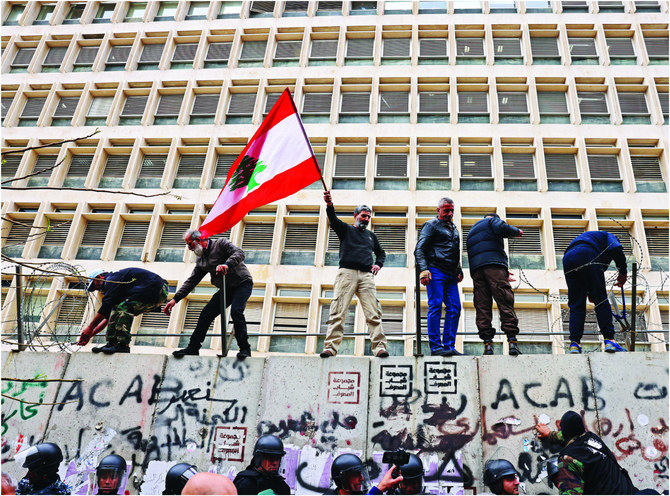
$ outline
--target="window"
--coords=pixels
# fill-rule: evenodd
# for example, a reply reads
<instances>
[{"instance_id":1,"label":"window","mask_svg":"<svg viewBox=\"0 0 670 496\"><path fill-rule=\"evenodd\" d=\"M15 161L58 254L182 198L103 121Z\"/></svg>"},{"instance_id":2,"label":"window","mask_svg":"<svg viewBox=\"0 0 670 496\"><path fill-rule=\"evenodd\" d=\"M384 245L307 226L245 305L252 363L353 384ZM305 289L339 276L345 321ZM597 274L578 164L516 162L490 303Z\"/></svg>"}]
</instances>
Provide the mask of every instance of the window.
<instances>
[{"instance_id":1,"label":"window","mask_svg":"<svg viewBox=\"0 0 670 496\"><path fill-rule=\"evenodd\" d=\"M531 36L531 51L533 58L533 64L542 65L560 65L561 59L558 43L558 38L554 36L548 37Z\"/></svg>"},{"instance_id":2,"label":"window","mask_svg":"<svg viewBox=\"0 0 670 496\"><path fill-rule=\"evenodd\" d=\"M526 13L552 13L552 9L551 4L549 0L528 0L525 2L526 8Z\"/></svg>"},{"instance_id":3,"label":"window","mask_svg":"<svg viewBox=\"0 0 670 496\"><path fill-rule=\"evenodd\" d=\"M384 14L388 15L391 14L412 14L412 1L384 0Z\"/></svg>"},{"instance_id":4,"label":"window","mask_svg":"<svg viewBox=\"0 0 670 496\"><path fill-rule=\"evenodd\" d=\"M383 40L381 64L384 65L410 65L410 54L411 38L387 38Z\"/></svg>"},{"instance_id":5,"label":"window","mask_svg":"<svg viewBox=\"0 0 670 496\"><path fill-rule=\"evenodd\" d=\"M318 227L318 223L307 220L290 219L295 222L286 223L284 243L280 264L284 265L314 265L314 260Z\"/></svg>"},{"instance_id":6,"label":"window","mask_svg":"<svg viewBox=\"0 0 670 496\"><path fill-rule=\"evenodd\" d=\"M379 111L378 120L380 123L399 122L404 122L408 123L410 121L409 108L409 90L407 91L380 91L379 102Z\"/></svg>"},{"instance_id":7,"label":"window","mask_svg":"<svg viewBox=\"0 0 670 496\"><path fill-rule=\"evenodd\" d=\"M420 14L447 14L447 1L419 1L418 12Z\"/></svg>"},{"instance_id":8,"label":"window","mask_svg":"<svg viewBox=\"0 0 670 496\"><path fill-rule=\"evenodd\" d=\"M594 192L622 192L623 188L622 183L617 156L615 155L596 155L588 152L587 156L589 169L592 183L592 188Z\"/></svg>"},{"instance_id":9,"label":"window","mask_svg":"<svg viewBox=\"0 0 670 496\"><path fill-rule=\"evenodd\" d=\"M63 24L73 24L80 23L81 18L85 9L86 5L85 3L73 3L75 4L70 4L70 8L68 12L63 21Z\"/></svg>"},{"instance_id":10,"label":"window","mask_svg":"<svg viewBox=\"0 0 670 496\"><path fill-rule=\"evenodd\" d=\"M195 329L199 316L207 301L200 301L189 299L186 300L186 307L184 320L181 326L181 331L178 346L180 348L188 345L191 335ZM212 340L211 336L207 336L201 345L205 349L211 348L212 344Z\"/></svg>"},{"instance_id":11,"label":"window","mask_svg":"<svg viewBox=\"0 0 670 496\"><path fill-rule=\"evenodd\" d=\"M255 223L245 222L241 247L245 252L245 263L250 264L268 264L270 260L270 256L274 229L274 222L268 223Z\"/></svg>"},{"instance_id":12,"label":"window","mask_svg":"<svg viewBox=\"0 0 670 496\"><path fill-rule=\"evenodd\" d=\"M205 58L204 68L216 68L227 67L232 45L232 42L218 42L216 43L210 43L207 54Z\"/></svg>"},{"instance_id":13,"label":"window","mask_svg":"<svg viewBox=\"0 0 670 496\"><path fill-rule=\"evenodd\" d=\"M656 0L643 0L634 2L636 12L660 12L660 3Z\"/></svg>"},{"instance_id":14,"label":"window","mask_svg":"<svg viewBox=\"0 0 670 496\"><path fill-rule=\"evenodd\" d=\"M230 168L236 159L238 155L228 154L218 154L217 159L216 166L214 176L212 183L211 188L222 188L227 178Z\"/></svg>"},{"instance_id":15,"label":"window","mask_svg":"<svg viewBox=\"0 0 670 496\"><path fill-rule=\"evenodd\" d=\"M121 188L129 160L129 155L108 155L103 173L99 185L100 188Z\"/></svg>"},{"instance_id":16,"label":"window","mask_svg":"<svg viewBox=\"0 0 670 496\"><path fill-rule=\"evenodd\" d=\"M155 155L145 155L142 160L141 167L135 186L137 188L160 188L161 184L161 180L166 167L167 157L166 155Z\"/></svg>"},{"instance_id":17,"label":"window","mask_svg":"<svg viewBox=\"0 0 670 496\"><path fill-rule=\"evenodd\" d=\"M1 159L5 161L0 169L1 173L2 181L5 181L16 177L17 172L22 159L22 156L19 154L11 154L9 155L3 155ZM8 185L12 186L12 182Z\"/></svg>"},{"instance_id":18,"label":"window","mask_svg":"<svg viewBox=\"0 0 670 496\"><path fill-rule=\"evenodd\" d=\"M112 18L115 7L116 4L112 3L101 3L97 11L94 20L93 18L93 23L110 23Z\"/></svg>"},{"instance_id":19,"label":"window","mask_svg":"<svg viewBox=\"0 0 670 496\"><path fill-rule=\"evenodd\" d=\"M202 154L193 155L189 154L186 154L181 156L173 186L173 188L185 188L198 189L200 186L200 181L204 167L206 155Z\"/></svg>"},{"instance_id":20,"label":"window","mask_svg":"<svg viewBox=\"0 0 670 496\"><path fill-rule=\"evenodd\" d=\"M518 11L517 6L515 1L509 0L496 0L490 2L490 13L515 13Z\"/></svg>"},{"instance_id":21,"label":"window","mask_svg":"<svg viewBox=\"0 0 670 496\"><path fill-rule=\"evenodd\" d=\"M172 57L170 69L177 69L192 68L195 57L198 47L198 43L180 43L175 45L174 52Z\"/></svg>"},{"instance_id":22,"label":"window","mask_svg":"<svg viewBox=\"0 0 670 496\"><path fill-rule=\"evenodd\" d=\"M379 221L375 220L372 227L373 231L377 236L380 244L386 253L386 260L384 264L385 267L407 267L407 250L406 241L407 225L390 224L388 225L379 224Z\"/></svg>"},{"instance_id":23,"label":"window","mask_svg":"<svg viewBox=\"0 0 670 496\"><path fill-rule=\"evenodd\" d=\"M87 220L85 230L75 258L77 259L98 260L101 258L102 252L110 225L110 220Z\"/></svg>"},{"instance_id":24,"label":"window","mask_svg":"<svg viewBox=\"0 0 670 496\"><path fill-rule=\"evenodd\" d=\"M347 42L345 58L345 65L372 65L374 52L374 38L348 38Z\"/></svg>"},{"instance_id":25,"label":"window","mask_svg":"<svg viewBox=\"0 0 670 496\"><path fill-rule=\"evenodd\" d=\"M393 190L407 190L408 186L408 158L407 154L379 153L376 157L375 189L380 190L386 189Z\"/></svg>"},{"instance_id":26,"label":"window","mask_svg":"<svg viewBox=\"0 0 670 496\"><path fill-rule=\"evenodd\" d=\"M367 158L366 154L360 153L337 153L335 160L335 167L333 177L333 189L364 189L365 185L365 171Z\"/></svg>"},{"instance_id":27,"label":"window","mask_svg":"<svg viewBox=\"0 0 670 496\"><path fill-rule=\"evenodd\" d=\"M568 37L569 47L572 63L574 65L582 65L587 64L596 65L599 63L598 56L595 44L595 38L582 38Z\"/></svg>"},{"instance_id":28,"label":"window","mask_svg":"<svg viewBox=\"0 0 670 496\"><path fill-rule=\"evenodd\" d=\"M190 3L188 12L186 16L186 20L203 20L207 19L207 15L209 8L210 3L206 1L196 1Z\"/></svg>"},{"instance_id":29,"label":"window","mask_svg":"<svg viewBox=\"0 0 670 496\"><path fill-rule=\"evenodd\" d=\"M630 155L631 162L636 184L636 192L666 192L666 188L661 169L659 158L656 156Z\"/></svg>"},{"instance_id":30,"label":"window","mask_svg":"<svg viewBox=\"0 0 670 496\"><path fill-rule=\"evenodd\" d=\"M46 97L28 97L19 118L19 127L30 126L37 126L38 120L46 101Z\"/></svg>"},{"instance_id":31,"label":"window","mask_svg":"<svg viewBox=\"0 0 670 496\"><path fill-rule=\"evenodd\" d=\"M631 37L608 37L606 39L607 47L610 59L610 63L613 65L635 65L637 61L636 56Z\"/></svg>"},{"instance_id":32,"label":"window","mask_svg":"<svg viewBox=\"0 0 670 496\"><path fill-rule=\"evenodd\" d=\"M649 112L644 92L625 92L622 88L617 88L617 94L622 117L623 124L649 124L650 122Z\"/></svg>"},{"instance_id":33,"label":"window","mask_svg":"<svg viewBox=\"0 0 670 496\"><path fill-rule=\"evenodd\" d=\"M55 328L51 329L52 335L54 341L66 340L82 326L82 321L88 307L89 301L87 292L79 290L72 292L76 294L64 294L59 292L59 297L64 297L60 304L55 321Z\"/></svg>"},{"instance_id":34,"label":"window","mask_svg":"<svg viewBox=\"0 0 670 496\"><path fill-rule=\"evenodd\" d=\"M29 218L24 218L23 216L19 219L10 219L10 223L9 232L3 228L2 235L4 241L4 245L2 249L2 254L9 257L21 257L28 240L34 219L34 215ZM34 239L37 236L31 236L30 240Z\"/></svg>"},{"instance_id":35,"label":"window","mask_svg":"<svg viewBox=\"0 0 670 496\"><path fill-rule=\"evenodd\" d=\"M178 119L184 95L182 92L178 94L161 94L159 104L155 114L154 125L173 125L178 123Z\"/></svg>"},{"instance_id":36,"label":"window","mask_svg":"<svg viewBox=\"0 0 670 496\"><path fill-rule=\"evenodd\" d=\"M226 121L227 124L238 123L251 123L256 99L256 93L232 93L230 96Z\"/></svg>"},{"instance_id":37,"label":"window","mask_svg":"<svg viewBox=\"0 0 670 496\"><path fill-rule=\"evenodd\" d=\"M142 119L149 95L128 95L126 98L120 119L119 125L141 125Z\"/></svg>"},{"instance_id":38,"label":"window","mask_svg":"<svg viewBox=\"0 0 670 496\"><path fill-rule=\"evenodd\" d=\"M190 221L165 221L163 226L159 244L156 254L155 261L160 262L183 262L186 247L183 240L184 232L190 228Z\"/></svg>"},{"instance_id":39,"label":"window","mask_svg":"<svg viewBox=\"0 0 670 496\"><path fill-rule=\"evenodd\" d=\"M448 59L447 40L446 38L421 38L419 41L419 52L418 61L419 65L445 65L449 63Z\"/></svg>"},{"instance_id":40,"label":"window","mask_svg":"<svg viewBox=\"0 0 670 496\"><path fill-rule=\"evenodd\" d=\"M14 25L18 25L18 21L23 13L24 9L25 9L25 5L17 4L12 4L9 12L3 23L3 25L9 26Z\"/></svg>"},{"instance_id":41,"label":"window","mask_svg":"<svg viewBox=\"0 0 670 496\"><path fill-rule=\"evenodd\" d=\"M494 47L494 59L496 64L523 64L523 58L521 50L521 42L520 38L511 38L493 37Z\"/></svg>"},{"instance_id":42,"label":"window","mask_svg":"<svg viewBox=\"0 0 670 496\"><path fill-rule=\"evenodd\" d=\"M302 290L286 290L278 287L278 295L274 299L274 313L272 327L272 333L306 333L309 321L309 298L310 292L308 289ZM294 352L304 352L305 348L305 338L301 336L283 336L279 335L271 338L269 351ZM292 296L283 296L287 293Z\"/></svg>"},{"instance_id":43,"label":"window","mask_svg":"<svg viewBox=\"0 0 670 496\"><path fill-rule=\"evenodd\" d=\"M68 47L66 46L50 47L42 65L42 72L58 72L67 51Z\"/></svg>"},{"instance_id":44,"label":"window","mask_svg":"<svg viewBox=\"0 0 670 496\"><path fill-rule=\"evenodd\" d=\"M38 254L38 258L60 258L64 246L68 239L71 223L70 219L63 219L55 218L51 220L49 228L44 232L43 241Z\"/></svg>"},{"instance_id":45,"label":"window","mask_svg":"<svg viewBox=\"0 0 670 496\"><path fill-rule=\"evenodd\" d=\"M419 123L425 122L436 123L449 123L449 113L448 109L449 101L449 91L422 91L420 88L419 95L419 106L417 119Z\"/></svg>"},{"instance_id":46,"label":"window","mask_svg":"<svg viewBox=\"0 0 670 496\"><path fill-rule=\"evenodd\" d=\"M142 261L143 250L149 229L150 221L135 220L139 215L129 216L125 220L122 233L119 238L120 242L115 255L114 260L136 261Z\"/></svg>"},{"instance_id":47,"label":"window","mask_svg":"<svg viewBox=\"0 0 670 496\"><path fill-rule=\"evenodd\" d=\"M24 73L28 71L28 68L36 50L35 48L19 48L10 67L10 73Z\"/></svg>"},{"instance_id":48,"label":"window","mask_svg":"<svg viewBox=\"0 0 670 496\"><path fill-rule=\"evenodd\" d=\"M271 1L252 1L251 3L249 17L253 18L258 17L273 17L275 2Z\"/></svg>"},{"instance_id":49,"label":"window","mask_svg":"<svg viewBox=\"0 0 670 496\"><path fill-rule=\"evenodd\" d=\"M657 64L668 64L669 43L667 35L662 37L658 37L644 36L644 42L649 59L649 63L652 65Z\"/></svg>"},{"instance_id":50,"label":"window","mask_svg":"<svg viewBox=\"0 0 670 496\"><path fill-rule=\"evenodd\" d=\"M154 44L145 44L137 67L140 71L158 69L165 46L165 43L156 43Z\"/></svg>"},{"instance_id":51,"label":"window","mask_svg":"<svg viewBox=\"0 0 670 496\"><path fill-rule=\"evenodd\" d=\"M545 264L542 246L541 235L541 227L527 224L533 220L527 219L514 223L509 217L507 222L519 227L523 230L523 237L508 238L510 261L510 267L521 267L525 269L537 269L541 270L545 269Z\"/></svg>"},{"instance_id":52,"label":"window","mask_svg":"<svg viewBox=\"0 0 670 496\"><path fill-rule=\"evenodd\" d=\"M603 13L618 12L624 12L624 6L621 0L604 0L602 1L598 1L599 12Z\"/></svg>"},{"instance_id":53,"label":"window","mask_svg":"<svg viewBox=\"0 0 670 496\"><path fill-rule=\"evenodd\" d=\"M563 13L589 13L589 8L586 0L582 0L565 0L561 2L562 6Z\"/></svg>"},{"instance_id":54,"label":"window","mask_svg":"<svg viewBox=\"0 0 670 496\"><path fill-rule=\"evenodd\" d=\"M86 72L91 71L97 55L100 46L81 46L78 54L76 59L74 63L73 72Z\"/></svg>"},{"instance_id":55,"label":"window","mask_svg":"<svg viewBox=\"0 0 670 496\"><path fill-rule=\"evenodd\" d=\"M562 270L562 259L565 251L571 242L585 231L585 227L575 227L553 226L553 234L557 269Z\"/></svg>"},{"instance_id":56,"label":"window","mask_svg":"<svg viewBox=\"0 0 670 496\"><path fill-rule=\"evenodd\" d=\"M339 123L364 122L369 122L370 110L370 92L342 92L341 97L341 104L339 118Z\"/></svg>"},{"instance_id":57,"label":"window","mask_svg":"<svg viewBox=\"0 0 670 496\"><path fill-rule=\"evenodd\" d=\"M567 103L566 93L563 91L538 91L537 93L540 118L542 123L570 123L570 116Z\"/></svg>"},{"instance_id":58,"label":"window","mask_svg":"<svg viewBox=\"0 0 670 496\"><path fill-rule=\"evenodd\" d=\"M351 1L350 15L377 15L377 1Z\"/></svg>"},{"instance_id":59,"label":"window","mask_svg":"<svg viewBox=\"0 0 670 496\"><path fill-rule=\"evenodd\" d=\"M467 38L463 37L456 39L456 49L457 51L456 64L485 64L484 39L482 38Z\"/></svg>"},{"instance_id":60,"label":"window","mask_svg":"<svg viewBox=\"0 0 670 496\"><path fill-rule=\"evenodd\" d=\"M220 93L197 93L194 100L192 110L190 114L190 124L214 124L216 111L218 106L218 104Z\"/></svg>"},{"instance_id":61,"label":"window","mask_svg":"<svg viewBox=\"0 0 670 496\"><path fill-rule=\"evenodd\" d=\"M133 346L157 346L164 347L166 342L166 336L160 336L168 332L170 317L163 312L148 312L134 317L140 321L134 337Z\"/></svg>"},{"instance_id":62,"label":"window","mask_svg":"<svg viewBox=\"0 0 670 496\"><path fill-rule=\"evenodd\" d=\"M527 94L523 92L498 91L498 96L499 118L500 123L529 123L530 121L527 100Z\"/></svg>"},{"instance_id":63,"label":"window","mask_svg":"<svg viewBox=\"0 0 670 496\"><path fill-rule=\"evenodd\" d=\"M461 190L494 190L491 160L491 155L487 154L477 154L461 153L460 157L461 171Z\"/></svg>"},{"instance_id":64,"label":"window","mask_svg":"<svg viewBox=\"0 0 670 496\"><path fill-rule=\"evenodd\" d=\"M343 331L345 335L342 340L338 352L339 355L353 355L355 346L355 336L346 336L346 334L351 334L356 332L356 308L358 300L355 294L348 308L343 324ZM324 290L323 293L320 306L320 320L318 332L321 336L317 340L317 350L323 349L325 338L329 326L328 321L330 317L330 307L332 302L333 290ZM336 240L338 238L333 234Z\"/></svg>"},{"instance_id":65,"label":"window","mask_svg":"<svg viewBox=\"0 0 670 496\"><path fill-rule=\"evenodd\" d=\"M582 118L582 123L587 124L610 124L610 119L606 96L605 92L590 92L578 91L578 99L579 107Z\"/></svg>"},{"instance_id":66,"label":"window","mask_svg":"<svg viewBox=\"0 0 670 496\"><path fill-rule=\"evenodd\" d=\"M283 17L307 16L307 12L309 1L286 1L283 14Z\"/></svg>"},{"instance_id":67,"label":"window","mask_svg":"<svg viewBox=\"0 0 670 496\"><path fill-rule=\"evenodd\" d=\"M668 253L670 252L669 241L669 232L668 227L654 226L645 225L644 229L650 258L651 267L653 271L667 270L668 264Z\"/></svg>"},{"instance_id":68,"label":"window","mask_svg":"<svg viewBox=\"0 0 670 496\"><path fill-rule=\"evenodd\" d=\"M116 45L111 48L107 57L107 61L105 64L105 71L124 71L126 68L126 63L128 60L132 46L128 45Z\"/></svg>"},{"instance_id":69,"label":"window","mask_svg":"<svg viewBox=\"0 0 670 496\"><path fill-rule=\"evenodd\" d=\"M545 153L544 157L548 181L548 191L579 191L580 187L579 178L577 174L576 159L574 154Z\"/></svg>"},{"instance_id":70,"label":"window","mask_svg":"<svg viewBox=\"0 0 670 496\"><path fill-rule=\"evenodd\" d=\"M171 21L175 20L175 16L179 3L179 2L160 1L159 5L158 10L154 21Z\"/></svg>"},{"instance_id":71,"label":"window","mask_svg":"<svg viewBox=\"0 0 670 496\"><path fill-rule=\"evenodd\" d=\"M43 4L40 8L36 18L33 23L35 25L47 25L49 24L54 12L55 6L54 4Z\"/></svg>"},{"instance_id":72,"label":"window","mask_svg":"<svg viewBox=\"0 0 670 496\"><path fill-rule=\"evenodd\" d=\"M510 191L537 191L537 184L534 167L534 156L530 153L507 153L503 152L504 189Z\"/></svg>"},{"instance_id":73,"label":"window","mask_svg":"<svg viewBox=\"0 0 670 496\"><path fill-rule=\"evenodd\" d=\"M144 17L145 12L147 7L147 2L131 2L128 8L128 10L124 19L124 22L142 22Z\"/></svg>"},{"instance_id":74,"label":"window","mask_svg":"<svg viewBox=\"0 0 670 496\"><path fill-rule=\"evenodd\" d=\"M239 18L241 13L242 5L242 1L222 1L220 9L217 18Z\"/></svg>"},{"instance_id":75,"label":"window","mask_svg":"<svg viewBox=\"0 0 670 496\"><path fill-rule=\"evenodd\" d=\"M0 124L3 122L7 112L13 103L15 98L15 94L2 98L0 98Z\"/></svg>"},{"instance_id":76,"label":"window","mask_svg":"<svg viewBox=\"0 0 670 496\"><path fill-rule=\"evenodd\" d=\"M459 110L458 117L459 122L465 123L472 122L489 122L488 97L488 92L482 91L474 92L470 91L458 91Z\"/></svg>"},{"instance_id":77,"label":"window","mask_svg":"<svg viewBox=\"0 0 670 496\"><path fill-rule=\"evenodd\" d=\"M417 185L417 190L451 190L450 170L449 163L450 158L448 153L419 153L417 157L418 164Z\"/></svg>"},{"instance_id":78,"label":"window","mask_svg":"<svg viewBox=\"0 0 670 496\"><path fill-rule=\"evenodd\" d=\"M243 41L242 51L239 60L239 67L262 67L264 60L267 42L267 40L260 41Z\"/></svg>"},{"instance_id":79,"label":"window","mask_svg":"<svg viewBox=\"0 0 670 496\"><path fill-rule=\"evenodd\" d=\"M664 119L664 123L667 125L668 124L669 108L669 100L668 96L669 94L667 90L663 91L657 88L657 92L659 99L659 104L661 108Z\"/></svg>"},{"instance_id":80,"label":"window","mask_svg":"<svg viewBox=\"0 0 670 496\"><path fill-rule=\"evenodd\" d=\"M317 3L316 16L329 16L342 15L342 1L323 1L319 0Z\"/></svg>"},{"instance_id":81,"label":"window","mask_svg":"<svg viewBox=\"0 0 670 496\"><path fill-rule=\"evenodd\" d=\"M302 117L303 121L308 123L313 122L329 122L332 102L332 92L305 92L303 98Z\"/></svg>"},{"instance_id":82,"label":"window","mask_svg":"<svg viewBox=\"0 0 670 496\"><path fill-rule=\"evenodd\" d=\"M93 160L93 155L86 155L74 154L71 158L68 170L67 175L62 186L69 187L85 187L85 182Z\"/></svg>"},{"instance_id":83,"label":"window","mask_svg":"<svg viewBox=\"0 0 670 496\"><path fill-rule=\"evenodd\" d=\"M91 103L86 117L86 121L85 125L90 126L104 126L110 113L114 97L112 96L94 96Z\"/></svg>"},{"instance_id":84,"label":"window","mask_svg":"<svg viewBox=\"0 0 670 496\"><path fill-rule=\"evenodd\" d=\"M74 97L61 97L55 110L51 124L51 126L70 126L72 118L73 117L80 98L78 95Z\"/></svg>"},{"instance_id":85,"label":"window","mask_svg":"<svg viewBox=\"0 0 670 496\"><path fill-rule=\"evenodd\" d=\"M299 62L302 45L302 41L285 40L277 41L273 63L273 66L279 67L284 66L298 66Z\"/></svg>"},{"instance_id":86,"label":"window","mask_svg":"<svg viewBox=\"0 0 670 496\"><path fill-rule=\"evenodd\" d=\"M309 65L335 65L337 56L338 40L336 39L312 39L311 43L309 61Z\"/></svg>"}]
</instances>

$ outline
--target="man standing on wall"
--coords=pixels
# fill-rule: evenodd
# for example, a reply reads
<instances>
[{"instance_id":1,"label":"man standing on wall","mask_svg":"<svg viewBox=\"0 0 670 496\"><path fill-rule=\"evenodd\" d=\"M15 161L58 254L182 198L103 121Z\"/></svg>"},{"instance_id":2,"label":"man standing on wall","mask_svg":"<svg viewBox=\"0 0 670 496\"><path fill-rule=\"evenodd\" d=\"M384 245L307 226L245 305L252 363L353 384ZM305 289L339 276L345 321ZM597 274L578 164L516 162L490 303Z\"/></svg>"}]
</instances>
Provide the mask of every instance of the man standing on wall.
<instances>
[{"instance_id":1,"label":"man standing on wall","mask_svg":"<svg viewBox=\"0 0 670 496\"><path fill-rule=\"evenodd\" d=\"M492 327L492 305L494 299L498 306L502 331L506 334L509 345L509 355L516 356L520 354L516 338L519 332L518 321L514 308L514 294L510 284L512 274L508 271L508 258L504 248L503 238L519 237L523 235L523 231L502 221L496 213L489 213L471 228L467 238L467 249L470 272L473 280L473 296L476 315L476 323L480 337L484 342L484 355L493 355L493 338L496 330Z\"/></svg>"},{"instance_id":2,"label":"man standing on wall","mask_svg":"<svg viewBox=\"0 0 670 496\"><path fill-rule=\"evenodd\" d=\"M438 202L437 217L425 223L422 227L414 253L417 265L420 271L420 283L426 287L428 300L427 326L431 355L445 356L460 355L454 346L461 310L460 297L457 285L463 280L463 274L460 262L460 239L458 230L453 223L454 201L445 197ZM440 325L443 302L445 307L444 328L440 337Z\"/></svg>"},{"instance_id":3,"label":"man standing on wall","mask_svg":"<svg viewBox=\"0 0 670 496\"><path fill-rule=\"evenodd\" d=\"M212 284L219 288L202 310L187 347L172 353L177 358L187 355L197 355L208 330L216 316L220 316L223 280L225 275L226 306L232 307L230 313L239 350L236 358L243 359L251 356L244 310L253 288L253 278L243 261L245 257L243 250L224 238L202 240L200 231L191 229L184 234L184 241L190 250L196 254L196 264L190 277L184 282L175 295L165 306L165 313L169 316L174 305L188 295L204 277L209 272Z\"/></svg>"},{"instance_id":4,"label":"man standing on wall","mask_svg":"<svg viewBox=\"0 0 670 496\"><path fill-rule=\"evenodd\" d=\"M333 205L330 191L324 191L324 200L327 206L326 210L330 225L337 235L340 242L339 254L340 258L339 267L334 286L334 297L331 303L328 332L324 344L324 349L320 354L321 358L328 358L336 355L343 336L343 326L350 303L354 294L358 296L368 326L373 354L377 357L383 358L389 355L386 349L386 339L382 327L382 308L377 298L374 278L385 262L385 253L374 233L366 229L371 219L371 208L362 204L354 210L354 226L345 223L338 218ZM373 261L372 253L376 256Z\"/></svg>"},{"instance_id":5,"label":"man standing on wall","mask_svg":"<svg viewBox=\"0 0 670 496\"><path fill-rule=\"evenodd\" d=\"M607 231L587 231L576 237L566 249L563 258L563 268L568 289L568 304L570 311L569 327L571 344L568 353L581 353L581 340L584 330L587 297L594 303L599 329L604 338L606 352L626 352L627 350L616 343L614 339L614 330L610 305L607 297L604 273L613 259L618 269L616 285L622 288L627 279L627 264L622 245L617 237Z\"/></svg>"}]
</instances>

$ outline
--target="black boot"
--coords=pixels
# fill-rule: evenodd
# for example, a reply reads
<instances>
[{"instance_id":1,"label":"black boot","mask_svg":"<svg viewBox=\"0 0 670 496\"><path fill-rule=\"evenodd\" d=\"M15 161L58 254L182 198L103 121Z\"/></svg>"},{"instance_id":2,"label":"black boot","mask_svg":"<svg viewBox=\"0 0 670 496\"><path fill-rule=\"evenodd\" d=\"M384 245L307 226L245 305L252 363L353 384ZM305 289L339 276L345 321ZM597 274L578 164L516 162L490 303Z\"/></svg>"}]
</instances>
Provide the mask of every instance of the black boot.
<instances>
[{"instance_id":1,"label":"black boot","mask_svg":"<svg viewBox=\"0 0 670 496\"><path fill-rule=\"evenodd\" d=\"M189 355L198 356L199 354L199 348L193 347L190 345L183 349L177 350L172 353L174 357L179 358L184 357L182 356Z\"/></svg>"},{"instance_id":2,"label":"black boot","mask_svg":"<svg viewBox=\"0 0 670 496\"><path fill-rule=\"evenodd\" d=\"M518 344L516 340L508 340L509 346L509 355L512 356L517 356L521 354L522 354L518 347Z\"/></svg>"},{"instance_id":3,"label":"black boot","mask_svg":"<svg viewBox=\"0 0 670 496\"><path fill-rule=\"evenodd\" d=\"M492 355L494 354L494 350L493 343L492 341L485 341L484 344L484 351L483 355Z\"/></svg>"}]
</instances>

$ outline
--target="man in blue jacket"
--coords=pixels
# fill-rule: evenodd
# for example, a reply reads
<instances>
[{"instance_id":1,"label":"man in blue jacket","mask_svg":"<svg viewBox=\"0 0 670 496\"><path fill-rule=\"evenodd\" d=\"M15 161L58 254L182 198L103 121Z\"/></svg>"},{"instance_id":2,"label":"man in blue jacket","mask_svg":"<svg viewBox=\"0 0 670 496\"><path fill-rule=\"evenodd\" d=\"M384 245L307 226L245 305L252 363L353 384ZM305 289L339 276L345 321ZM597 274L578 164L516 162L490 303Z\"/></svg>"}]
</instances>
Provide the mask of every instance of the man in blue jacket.
<instances>
[{"instance_id":1,"label":"man in blue jacket","mask_svg":"<svg viewBox=\"0 0 670 496\"><path fill-rule=\"evenodd\" d=\"M460 262L460 239L458 230L453 223L454 201L445 197L438 202L437 217L426 222L422 227L414 253L417 265L420 271L420 283L426 287L428 299L427 328L431 355L446 356L461 355L454 347L461 309L460 297L457 285L464 278ZM443 302L445 307L444 326L442 336L440 334L440 324Z\"/></svg>"},{"instance_id":2,"label":"man in blue jacket","mask_svg":"<svg viewBox=\"0 0 670 496\"><path fill-rule=\"evenodd\" d=\"M508 269L508 257L504 250L503 238L519 237L523 235L523 231L502 221L496 213L488 214L470 229L467 239L467 249L470 272L473 280L473 292L476 320L479 336L485 343L484 355L493 355L493 338L496 330L492 327L492 300L496 301L500 315L501 329L506 335L509 343L509 355L516 356L520 354L516 337L519 332L518 321L514 308L514 294L510 284L511 276Z\"/></svg>"},{"instance_id":3,"label":"man in blue jacket","mask_svg":"<svg viewBox=\"0 0 670 496\"><path fill-rule=\"evenodd\" d=\"M582 353L580 342L584 331L587 296L594 304L598 325L605 342L605 351L611 353L628 351L615 343L611 309L607 296L604 273L613 259L618 269L617 286L622 287L627 280L627 271L626 258L621 243L617 237L607 231L587 231L576 237L566 249L563 258L563 268L568 289L568 304L570 311L569 327L571 343L569 349L570 353Z\"/></svg>"}]
</instances>

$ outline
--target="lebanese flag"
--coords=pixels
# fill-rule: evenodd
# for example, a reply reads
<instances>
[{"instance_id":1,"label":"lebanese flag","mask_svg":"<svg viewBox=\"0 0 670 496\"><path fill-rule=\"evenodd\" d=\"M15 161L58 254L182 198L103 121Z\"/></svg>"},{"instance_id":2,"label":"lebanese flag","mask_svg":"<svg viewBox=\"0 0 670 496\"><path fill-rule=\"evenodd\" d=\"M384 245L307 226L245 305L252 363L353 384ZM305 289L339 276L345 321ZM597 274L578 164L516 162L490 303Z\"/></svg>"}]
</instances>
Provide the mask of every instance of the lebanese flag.
<instances>
[{"instance_id":1,"label":"lebanese flag","mask_svg":"<svg viewBox=\"0 0 670 496\"><path fill-rule=\"evenodd\" d=\"M288 196L322 178L319 166L288 88L286 88L243 151L231 166L226 182L209 214L199 229L204 238L227 231L242 219L250 210Z\"/></svg>"}]
</instances>

